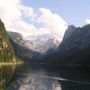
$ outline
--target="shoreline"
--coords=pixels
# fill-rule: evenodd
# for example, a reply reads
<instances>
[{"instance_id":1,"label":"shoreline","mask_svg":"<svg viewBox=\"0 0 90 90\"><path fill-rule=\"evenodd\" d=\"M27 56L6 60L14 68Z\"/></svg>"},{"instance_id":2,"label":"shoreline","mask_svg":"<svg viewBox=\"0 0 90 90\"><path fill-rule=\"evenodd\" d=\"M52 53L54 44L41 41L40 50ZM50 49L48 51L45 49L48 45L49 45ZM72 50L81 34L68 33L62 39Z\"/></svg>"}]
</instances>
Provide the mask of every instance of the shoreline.
<instances>
[{"instance_id":1,"label":"shoreline","mask_svg":"<svg viewBox=\"0 0 90 90\"><path fill-rule=\"evenodd\" d=\"M23 64L23 62L0 62L0 66L10 65L14 65Z\"/></svg>"}]
</instances>

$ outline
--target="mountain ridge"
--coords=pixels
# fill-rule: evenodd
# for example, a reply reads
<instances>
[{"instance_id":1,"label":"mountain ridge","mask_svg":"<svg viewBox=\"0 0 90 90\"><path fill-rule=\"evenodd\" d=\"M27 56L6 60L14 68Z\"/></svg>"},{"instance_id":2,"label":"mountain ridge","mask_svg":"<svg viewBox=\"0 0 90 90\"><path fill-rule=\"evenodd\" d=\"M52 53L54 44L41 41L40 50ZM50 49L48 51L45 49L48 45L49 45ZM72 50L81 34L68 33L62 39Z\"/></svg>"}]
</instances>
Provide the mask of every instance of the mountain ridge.
<instances>
[{"instance_id":1,"label":"mountain ridge","mask_svg":"<svg viewBox=\"0 0 90 90\"><path fill-rule=\"evenodd\" d=\"M82 49L88 47L89 44L90 44L90 42L88 42L89 39L90 38L90 24L86 25L82 27L75 28L75 27L71 26L72 27L72 29L71 28L69 28L66 31L62 42L61 45L59 45L59 52L61 50L61 51L66 51L69 50L70 48L73 48L76 47L76 48ZM73 31L71 32L71 31ZM68 34L69 33L69 35ZM71 29L71 30L70 29ZM69 32L70 31L70 32ZM68 33L67 32L68 32ZM66 38L67 37L67 38Z\"/></svg>"},{"instance_id":2,"label":"mountain ridge","mask_svg":"<svg viewBox=\"0 0 90 90\"><path fill-rule=\"evenodd\" d=\"M69 65L81 65L79 66L86 65L90 65L90 60L89 62L90 56L90 41L89 43L90 35L90 24L86 25L85 26L76 28L77 27L70 26L65 33L62 43L60 44L56 52L53 53L46 56L45 59L46 60L45 63L54 64Z\"/></svg>"}]
</instances>

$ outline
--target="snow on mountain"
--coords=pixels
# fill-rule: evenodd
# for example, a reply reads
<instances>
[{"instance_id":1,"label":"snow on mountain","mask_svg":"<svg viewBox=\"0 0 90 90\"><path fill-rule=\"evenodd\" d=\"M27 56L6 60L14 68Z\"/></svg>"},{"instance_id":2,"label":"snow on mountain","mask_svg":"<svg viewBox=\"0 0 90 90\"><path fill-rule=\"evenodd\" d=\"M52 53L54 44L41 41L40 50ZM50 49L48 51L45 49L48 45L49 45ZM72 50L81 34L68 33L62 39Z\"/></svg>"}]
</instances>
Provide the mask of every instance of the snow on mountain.
<instances>
[{"instance_id":1,"label":"snow on mountain","mask_svg":"<svg viewBox=\"0 0 90 90\"><path fill-rule=\"evenodd\" d=\"M56 49L58 47L59 43L60 42L51 35L49 34L44 34L42 35L43 34L36 36L29 36L24 39L27 43L30 49L34 51L41 52L39 53L44 53L48 50L52 48L52 49Z\"/></svg>"}]
</instances>

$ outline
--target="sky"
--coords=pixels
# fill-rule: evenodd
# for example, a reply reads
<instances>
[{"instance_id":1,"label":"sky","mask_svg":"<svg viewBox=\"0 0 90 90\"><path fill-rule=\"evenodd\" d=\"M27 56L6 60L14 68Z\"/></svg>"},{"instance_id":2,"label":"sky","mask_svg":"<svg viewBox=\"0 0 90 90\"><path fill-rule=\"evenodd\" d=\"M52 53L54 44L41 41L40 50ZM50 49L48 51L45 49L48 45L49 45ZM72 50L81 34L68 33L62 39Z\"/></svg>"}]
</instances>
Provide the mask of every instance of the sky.
<instances>
[{"instance_id":1,"label":"sky","mask_svg":"<svg viewBox=\"0 0 90 90\"><path fill-rule=\"evenodd\" d=\"M48 9L52 10L52 12L59 14L69 25L72 24L76 25L77 26L81 26L86 24L86 20L90 19L90 0L36 0L38 1L34 0L23 0L23 4L29 6L33 7L36 11L38 8L50 8Z\"/></svg>"},{"instance_id":2,"label":"sky","mask_svg":"<svg viewBox=\"0 0 90 90\"><path fill-rule=\"evenodd\" d=\"M13 31L23 33L21 34L25 37L30 36L36 36L42 34L48 34L52 35L57 39L61 41L66 30L68 26L72 24L76 26L82 26L90 23L90 0L0 0L0 16L1 20L5 23L5 28L6 26L7 31Z\"/></svg>"}]
</instances>

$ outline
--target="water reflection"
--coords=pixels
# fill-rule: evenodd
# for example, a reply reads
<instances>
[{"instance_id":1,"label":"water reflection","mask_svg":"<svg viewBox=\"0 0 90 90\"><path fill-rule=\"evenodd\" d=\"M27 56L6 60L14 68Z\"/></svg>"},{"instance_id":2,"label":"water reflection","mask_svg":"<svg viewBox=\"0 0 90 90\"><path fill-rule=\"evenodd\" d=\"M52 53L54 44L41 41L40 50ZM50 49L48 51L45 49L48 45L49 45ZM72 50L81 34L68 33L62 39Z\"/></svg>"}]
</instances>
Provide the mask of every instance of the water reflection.
<instances>
[{"instance_id":1,"label":"water reflection","mask_svg":"<svg viewBox=\"0 0 90 90\"><path fill-rule=\"evenodd\" d=\"M7 89L5 90L90 90L90 75L88 70L88 73L85 69L85 72L81 71L83 69L80 69L80 70L76 68L58 67L56 70L54 65L53 67L49 66L38 65L34 64L36 65L25 65L17 66L15 70L15 72L11 81L10 82L10 78L7 79L7 81L2 78L3 84L4 82L3 86L7 87ZM9 77L11 77L7 75L11 75L11 72L6 70L7 73L10 73L5 76ZM7 83L5 84L5 80ZM3 70L5 70L4 68ZM86 71L87 73L85 73ZM68 79L65 79L66 78ZM83 79L84 78L86 79ZM8 84L8 87L7 86Z\"/></svg>"},{"instance_id":2,"label":"water reflection","mask_svg":"<svg viewBox=\"0 0 90 90\"><path fill-rule=\"evenodd\" d=\"M61 87L58 81L56 80L54 80L50 79L37 76L33 75L32 76L22 79L24 80L18 81L18 85L21 86L16 90L61 90Z\"/></svg>"},{"instance_id":3,"label":"water reflection","mask_svg":"<svg viewBox=\"0 0 90 90\"><path fill-rule=\"evenodd\" d=\"M46 73L43 69L39 69L39 70L36 68L31 69L29 66L27 69L26 68L26 67L22 69L19 70L21 71L17 71L15 76L17 77L15 78L14 79L14 80L10 86L9 84L8 90L13 90L11 89L16 90L61 90L61 86L59 82L57 82L59 81L52 78L49 78L49 76L47 76L47 71ZM27 71L28 68L29 68L29 71ZM18 80L17 78L18 76Z\"/></svg>"},{"instance_id":4,"label":"water reflection","mask_svg":"<svg viewBox=\"0 0 90 90\"><path fill-rule=\"evenodd\" d=\"M15 66L13 65L14 66L9 65L11 66L0 66L0 90L4 90L7 86L12 78L13 74L14 74Z\"/></svg>"}]
</instances>

